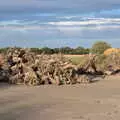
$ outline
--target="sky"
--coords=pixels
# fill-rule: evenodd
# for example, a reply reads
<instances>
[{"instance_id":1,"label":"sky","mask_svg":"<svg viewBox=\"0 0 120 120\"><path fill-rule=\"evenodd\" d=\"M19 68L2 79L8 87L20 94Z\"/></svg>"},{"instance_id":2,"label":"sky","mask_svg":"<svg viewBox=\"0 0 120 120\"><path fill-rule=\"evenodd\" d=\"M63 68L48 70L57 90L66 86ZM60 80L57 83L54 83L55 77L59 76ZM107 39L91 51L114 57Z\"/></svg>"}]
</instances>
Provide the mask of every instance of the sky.
<instances>
[{"instance_id":1,"label":"sky","mask_svg":"<svg viewBox=\"0 0 120 120\"><path fill-rule=\"evenodd\" d=\"M25 47L49 47L53 48L66 46L73 47L83 46L84 47L91 47L94 42L99 41L105 41L109 43L114 47L120 47L120 0L0 0L0 47L16 46Z\"/></svg>"}]
</instances>

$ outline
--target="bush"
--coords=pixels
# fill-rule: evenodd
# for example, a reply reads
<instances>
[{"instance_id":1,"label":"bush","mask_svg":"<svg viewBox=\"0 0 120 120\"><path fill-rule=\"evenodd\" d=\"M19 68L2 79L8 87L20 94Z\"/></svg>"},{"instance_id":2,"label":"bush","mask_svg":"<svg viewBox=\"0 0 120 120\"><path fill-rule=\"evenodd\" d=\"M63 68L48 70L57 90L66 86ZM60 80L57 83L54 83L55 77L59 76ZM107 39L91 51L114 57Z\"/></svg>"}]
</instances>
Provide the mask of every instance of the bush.
<instances>
[{"instance_id":1,"label":"bush","mask_svg":"<svg viewBox=\"0 0 120 120\"><path fill-rule=\"evenodd\" d=\"M103 54L105 50L109 49L110 47L111 49L111 45L106 42L102 41L97 41L99 42L94 43L91 49L91 52L94 54Z\"/></svg>"},{"instance_id":2,"label":"bush","mask_svg":"<svg viewBox=\"0 0 120 120\"><path fill-rule=\"evenodd\" d=\"M98 70L102 71L106 68L106 64L107 56L103 55L105 54L101 54L97 56L96 59L96 65Z\"/></svg>"}]
</instances>

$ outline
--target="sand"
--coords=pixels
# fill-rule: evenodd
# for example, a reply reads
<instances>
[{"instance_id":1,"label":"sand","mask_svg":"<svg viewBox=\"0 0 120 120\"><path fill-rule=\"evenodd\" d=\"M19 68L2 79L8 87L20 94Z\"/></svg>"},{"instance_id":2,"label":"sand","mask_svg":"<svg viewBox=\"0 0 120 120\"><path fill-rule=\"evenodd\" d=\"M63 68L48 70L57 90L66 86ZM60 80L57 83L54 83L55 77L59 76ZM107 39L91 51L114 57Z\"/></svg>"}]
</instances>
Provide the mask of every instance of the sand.
<instances>
[{"instance_id":1,"label":"sand","mask_svg":"<svg viewBox=\"0 0 120 120\"><path fill-rule=\"evenodd\" d=\"M120 120L120 77L115 76L117 77L110 77L100 81L91 84L83 85L85 84L80 85L66 86L39 86L35 87L23 86L12 86L1 84L0 85L0 120Z\"/></svg>"}]
</instances>

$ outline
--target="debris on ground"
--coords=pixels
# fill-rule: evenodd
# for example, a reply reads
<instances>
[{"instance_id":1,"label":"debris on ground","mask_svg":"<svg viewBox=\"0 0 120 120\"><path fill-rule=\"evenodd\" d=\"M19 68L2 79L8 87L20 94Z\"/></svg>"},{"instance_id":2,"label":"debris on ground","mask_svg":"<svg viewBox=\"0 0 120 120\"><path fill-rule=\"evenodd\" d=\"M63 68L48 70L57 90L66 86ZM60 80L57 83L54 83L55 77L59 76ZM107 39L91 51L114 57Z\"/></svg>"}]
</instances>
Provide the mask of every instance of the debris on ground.
<instances>
[{"instance_id":1,"label":"debris on ground","mask_svg":"<svg viewBox=\"0 0 120 120\"><path fill-rule=\"evenodd\" d=\"M100 75L101 77L105 74L102 72L97 70L96 63L95 65L96 56L90 56L90 58L88 62L83 66L80 66L74 65L61 54L47 55L43 53L44 54L36 55L36 54L31 52L30 49L16 48L9 48L5 57L5 63L4 65L0 67L1 68L0 73L1 76L0 80L3 79L7 79L11 84L15 84L34 85L32 86L47 84L63 85L68 84L72 84L89 83L98 75Z\"/></svg>"}]
</instances>

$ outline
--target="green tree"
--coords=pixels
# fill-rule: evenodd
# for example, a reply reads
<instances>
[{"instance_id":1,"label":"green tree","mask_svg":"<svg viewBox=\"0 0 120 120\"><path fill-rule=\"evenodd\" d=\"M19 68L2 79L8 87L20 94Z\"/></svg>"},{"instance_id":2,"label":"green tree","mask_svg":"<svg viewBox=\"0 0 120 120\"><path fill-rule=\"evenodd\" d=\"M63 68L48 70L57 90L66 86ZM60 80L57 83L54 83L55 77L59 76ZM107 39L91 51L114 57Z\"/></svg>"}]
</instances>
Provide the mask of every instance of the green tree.
<instances>
[{"instance_id":1,"label":"green tree","mask_svg":"<svg viewBox=\"0 0 120 120\"><path fill-rule=\"evenodd\" d=\"M53 54L54 52L54 50L50 48L46 47L45 47L40 50L46 54Z\"/></svg>"},{"instance_id":2,"label":"green tree","mask_svg":"<svg viewBox=\"0 0 120 120\"><path fill-rule=\"evenodd\" d=\"M105 53L103 52L109 48L111 48L111 45L109 43L102 41L98 41L94 43L91 49L91 53L98 54L100 54Z\"/></svg>"},{"instance_id":3,"label":"green tree","mask_svg":"<svg viewBox=\"0 0 120 120\"><path fill-rule=\"evenodd\" d=\"M73 49L71 53L72 54L82 55L83 54L89 54L89 49L87 48L82 47L78 47L74 49Z\"/></svg>"},{"instance_id":4,"label":"green tree","mask_svg":"<svg viewBox=\"0 0 120 120\"><path fill-rule=\"evenodd\" d=\"M70 54L72 50L72 48L68 47L63 47L59 49L60 52L64 54Z\"/></svg>"},{"instance_id":5,"label":"green tree","mask_svg":"<svg viewBox=\"0 0 120 120\"><path fill-rule=\"evenodd\" d=\"M33 52L37 54L41 54L42 52L42 50L38 48L31 48L31 52Z\"/></svg>"},{"instance_id":6,"label":"green tree","mask_svg":"<svg viewBox=\"0 0 120 120\"><path fill-rule=\"evenodd\" d=\"M78 48L74 49L75 54L84 54L85 50L83 47L76 47Z\"/></svg>"},{"instance_id":7,"label":"green tree","mask_svg":"<svg viewBox=\"0 0 120 120\"><path fill-rule=\"evenodd\" d=\"M58 54L60 52L59 48L54 48L53 50L55 54Z\"/></svg>"},{"instance_id":8,"label":"green tree","mask_svg":"<svg viewBox=\"0 0 120 120\"><path fill-rule=\"evenodd\" d=\"M0 48L0 53L4 53L3 54L7 53L7 50L10 48L7 47L5 48Z\"/></svg>"}]
</instances>

